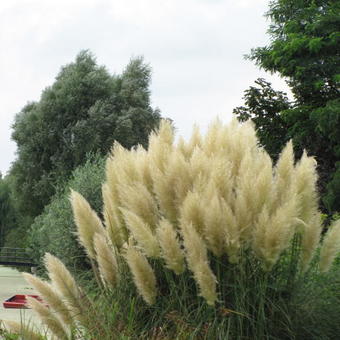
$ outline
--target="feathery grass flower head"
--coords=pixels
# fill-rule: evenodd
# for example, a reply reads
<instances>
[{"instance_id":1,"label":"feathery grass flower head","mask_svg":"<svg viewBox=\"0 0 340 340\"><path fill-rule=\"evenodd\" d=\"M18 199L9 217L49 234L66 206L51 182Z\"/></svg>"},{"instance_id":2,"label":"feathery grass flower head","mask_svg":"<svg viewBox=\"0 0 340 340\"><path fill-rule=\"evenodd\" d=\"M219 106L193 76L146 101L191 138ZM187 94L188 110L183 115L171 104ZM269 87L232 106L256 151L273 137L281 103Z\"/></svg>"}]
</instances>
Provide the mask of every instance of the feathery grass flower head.
<instances>
[{"instance_id":1,"label":"feathery grass flower head","mask_svg":"<svg viewBox=\"0 0 340 340\"><path fill-rule=\"evenodd\" d=\"M48 253L47 252L44 259L45 261L45 266L48 270L48 274L52 282L52 285L56 288L58 292L63 298L65 302L68 307L73 319L81 323L84 322L85 315L84 312L86 308L85 304L87 301L86 296L81 291L72 275L65 266L59 259Z\"/></svg>"},{"instance_id":2,"label":"feathery grass flower head","mask_svg":"<svg viewBox=\"0 0 340 340\"><path fill-rule=\"evenodd\" d=\"M178 275L182 273L185 269L184 256L183 252L181 248L180 241L176 231L172 225L169 221L163 218L160 222L157 231L157 235L161 249L161 256L165 259L166 267L174 271Z\"/></svg>"},{"instance_id":3,"label":"feathery grass flower head","mask_svg":"<svg viewBox=\"0 0 340 340\"><path fill-rule=\"evenodd\" d=\"M155 301L157 293L156 282L156 278L152 268L148 262L146 257L139 251L135 247L130 244L127 249L125 255L126 261L130 269L133 276L133 279L138 291L141 295L147 304L152 305Z\"/></svg>"},{"instance_id":4,"label":"feathery grass flower head","mask_svg":"<svg viewBox=\"0 0 340 340\"><path fill-rule=\"evenodd\" d=\"M37 300L34 298L28 296L27 298L28 306L30 307L36 312L40 319L57 338L58 339L63 340L67 340L69 339L69 335L68 333L61 322L51 310L42 303Z\"/></svg>"},{"instance_id":5,"label":"feathery grass flower head","mask_svg":"<svg viewBox=\"0 0 340 340\"><path fill-rule=\"evenodd\" d=\"M195 280L199 286L200 294L206 301L208 305L214 305L217 300L216 286L217 280L209 265L207 261L198 261L192 269L194 276Z\"/></svg>"},{"instance_id":6,"label":"feathery grass flower head","mask_svg":"<svg viewBox=\"0 0 340 340\"><path fill-rule=\"evenodd\" d=\"M67 306L60 295L56 292L55 288L48 283L35 276L28 273L23 273L25 280L35 288L42 298L57 315L63 323L64 325L69 326L73 326L73 321L71 315Z\"/></svg>"},{"instance_id":7,"label":"feathery grass flower head","mask_svg":"<svg viewBox=\"0 0 340 340\"><path fill-rule=\"evenodd\" d=\"M106 228L106 232L110 240L113 245L119 248L121 247L125 240L125 234L123 228L122 230L122 225L120 216L120 211L119 211L117 202L112 195L112 191L111 191L107 182L102 185L103 208L103 212L104 222Z\"/></svg>"},{"instance_id":8,"label":"feathery grass flower head","mask_svg":"<svg viewBox=\"0 0 340 340\"><path fill-rule=\"evenodd\" d=\"M149 225L142 220L138 215L131 211L126 209L121 208L126 224L131 233L131 235L136 241L139 247L150 257L159 257L160 251L158 241L156 236L153 232Z\"/></svg>"},{"instance_id":9,"label":"feathery grass flower head","mask_svg":"<svg viewBox=\"0 0 340 340\"><path fill-rule=\"evenodd\" d=\"M340 220L336 220L330 227L323 240L321 249L320 254L320 269L322 272L326 272L330 269L333 262L336 257L340 251Z\"/></svg>"},{"instance_id":10,"label":"feathery grass flower head","mask_svg":"<svg viewBox=\"0 0 340 340\"><path fill-rule=\"evenodd\" d=\"M115 288L118 282L119 278L118 266L117 261L114 250L110 247L108 243L106 238L101 235L96 233L94 237L94 246L96 254L96 258L101 276L104 284L111 288Z\"/></svg>"},{"instance_id":11,"label":"feathery grass flower head","mask_svg":"<svg viewBox=\"0 0 340 340\"><path fill-rule=\"evenodd\" d=\"M91 208L89 204L84 197L80 194L72 190L70 196L74 217L77 228L77 232L80 243L83 245L86 251L90 258L95 259L95 254L93 242L93 238L95 233L105 235L105 230L103 226L101 221L97 215Z\"/></svg>"}]
</instances>

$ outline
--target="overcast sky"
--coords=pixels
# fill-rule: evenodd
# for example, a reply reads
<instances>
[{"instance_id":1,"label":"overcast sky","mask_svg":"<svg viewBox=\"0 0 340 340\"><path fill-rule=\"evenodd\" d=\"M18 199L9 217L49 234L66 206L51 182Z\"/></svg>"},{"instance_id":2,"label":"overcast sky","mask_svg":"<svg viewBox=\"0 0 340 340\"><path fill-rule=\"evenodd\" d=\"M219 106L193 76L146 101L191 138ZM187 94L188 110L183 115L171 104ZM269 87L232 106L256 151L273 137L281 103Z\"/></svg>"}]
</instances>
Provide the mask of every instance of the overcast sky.
<instances>
[{"instance_id":1,"label":"overcast sky","mask_svg":"<svg viewBox=\"0 0 340 340\"><path fill-rule=\"evenodd\" d=\"M211 120L218 115L225 121L230 119L233 108L242 104L243 91L251 85L256 78L263 77L271 81L276 89L287 90L283 80L260 71L251 61L244 60L243 56L253 47L266 45L269 39L266 33L269 24L263 16L268 7L268 0L54 0L0 0L0 171L5 174L15 157L15 143L10 140L11 128L15 115L29 101L38 100L43 89L52 84L61 66L73 61L80 50L89 49L96 55L98 63L106 66L111 73L120 73L132 56L142 55L152 68L152 106L160 108L162 115L173 119L180 135L189 136L193 124L197 123L204 130Z\"/></svg>"}]
</instances>

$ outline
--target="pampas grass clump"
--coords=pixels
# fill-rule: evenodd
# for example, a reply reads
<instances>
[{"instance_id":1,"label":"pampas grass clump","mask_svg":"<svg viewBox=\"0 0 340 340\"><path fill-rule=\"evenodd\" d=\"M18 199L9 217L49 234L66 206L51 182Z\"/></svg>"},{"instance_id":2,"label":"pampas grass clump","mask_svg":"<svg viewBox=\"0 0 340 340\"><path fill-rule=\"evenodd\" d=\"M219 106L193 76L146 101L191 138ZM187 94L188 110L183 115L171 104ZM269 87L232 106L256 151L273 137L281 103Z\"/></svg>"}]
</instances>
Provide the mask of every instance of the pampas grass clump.
<instances>
[{"instance_id":1,"label":"pampas grass clump","mask_svg":"<svg viewBox=\"0 0 340 340\"><path fill-rule=\"evenodd\" d=\"M106 181L103 185L103 221L99 218L80 194L72 192L71 201L78 230L79 242L84 246L102 281L104 290L118 290L130 279L135 283L136 289L147 305L162 306L170 297L187 306L205 301L210 307L200 307L226 310L237 318L234 335L262 339L268 332L267 316L275 311L274 303L284 296L289 296L300 277L308 273L311 263L316 260L321 237L321 219L318 205L316 161L305 154L295 163L291 140L285 147L275 165L263 148L259 145L253 125L249 122L242 124L234 120L226 126L215 120L204 137L196 127L190 141L180 139L175 145L172 125L167 121L162 121L158 131L150 134L148 151L139 146L128 151L116 142L106 163ZM57 315L52 330L62 332L58 322L66 326L63 304L67 305L73 325L87 325L86 308L83 304L84 294L65 267L51 255L47 255L46 264L53 284L61 299L55 302L56 296L48 296L48 286L27 275L28 280L45 298ZM340 225L338 220L325 237L321 250L320 270L325 271L329 269L340 248ZM39 312L42 307L31 304L45 320L45 310ZM126 268L130 268L130 276L126 274Z\"/></svg>"}]
</instances>

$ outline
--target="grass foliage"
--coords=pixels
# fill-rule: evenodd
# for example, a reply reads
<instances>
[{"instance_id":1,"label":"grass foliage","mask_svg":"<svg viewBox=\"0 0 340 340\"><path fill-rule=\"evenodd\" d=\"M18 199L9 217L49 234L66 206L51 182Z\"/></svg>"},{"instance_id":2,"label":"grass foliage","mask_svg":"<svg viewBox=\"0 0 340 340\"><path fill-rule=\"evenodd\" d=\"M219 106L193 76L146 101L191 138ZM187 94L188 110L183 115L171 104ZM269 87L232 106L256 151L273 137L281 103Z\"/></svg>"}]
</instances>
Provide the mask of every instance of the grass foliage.
<instances>
[{"instance_id":1,"label":"grass foliage","mask_svg":"<svg viewBox=\"0 0 340 340\"><path fill-rule=\"evenodd\" d=\"M291 142L287 144L275 166L266 152L259 146L253 126L249 123L241 124L235 121L226 126L217 120L203 137L196 128L189 142L180 140L175 144L171 125L163 121L158 132L150 135L148 151L138 147L129 151L116 144L106 164L106 180L102 187L103 199L102 220L84 197L76 191L71 192L71 201L79 241L85 250L93 269L93 278L84 285L76 281L62 262L51 254L44 256L50 283L28 276L28 280L50 305L50 318L39 304L31 304L50 331L60 339L213 339L336 339L339 329L339 263L332 264L340 249L340 221L335 221L323 238L316 186L315 161L305 154L295 163ZM56 294L49 294L47 287L54 287ZM65 311L70 316L65 323Z\"/></svg>"}]
</instances>

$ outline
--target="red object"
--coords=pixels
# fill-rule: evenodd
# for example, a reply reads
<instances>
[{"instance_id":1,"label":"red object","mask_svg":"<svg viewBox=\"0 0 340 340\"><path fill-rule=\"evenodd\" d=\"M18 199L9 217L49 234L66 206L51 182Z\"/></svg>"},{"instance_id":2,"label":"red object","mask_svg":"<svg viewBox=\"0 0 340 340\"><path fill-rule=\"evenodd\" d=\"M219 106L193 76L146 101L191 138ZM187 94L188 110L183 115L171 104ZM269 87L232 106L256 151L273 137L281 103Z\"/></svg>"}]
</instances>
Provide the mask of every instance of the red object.
<instances>
[{"instance_id":1,"label":"red object","mask_svg":"<svg viewBox=\"0 0 340 340\"><path fill-rule=\"evenodd\" d=\"M25 309L30 308L25 304L27 304L27 300L25 299L29 296L30 297L32 297L40 301L41 302L42 301L40 297L36 295L15 295L10 298L6 300L3 304L4 308L10 308Z\"/></svg>"}]
</instances>

